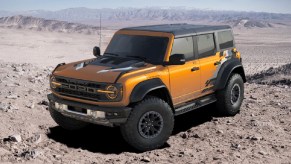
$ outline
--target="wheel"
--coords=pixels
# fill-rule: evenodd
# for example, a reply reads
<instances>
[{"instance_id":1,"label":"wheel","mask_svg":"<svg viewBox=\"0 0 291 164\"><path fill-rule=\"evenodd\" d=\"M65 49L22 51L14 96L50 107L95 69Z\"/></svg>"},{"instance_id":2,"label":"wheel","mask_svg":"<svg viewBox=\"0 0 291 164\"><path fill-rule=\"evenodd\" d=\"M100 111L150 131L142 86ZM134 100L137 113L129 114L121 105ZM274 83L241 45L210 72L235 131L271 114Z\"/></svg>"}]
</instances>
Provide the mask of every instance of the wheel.
<instances>
[{"instance_id":1,"label":"wheel","mask_svg":"<svg viewBox=\"0 0 291 164\"><path fill-rule=\"evenodd\" d=\"M163 100L156 97L151 96L147 96L144 100L135 105L126 123L120 126L121 132L126 142L130 145L136 149L140 151L146 151L155 149L163 146L170 136L172 132L174 125L174 116L170 106Z\"/></svg>"},{"instance_id":2,"label":"wheel","mask_svg":"<svg viewBox=\"0 0 291 164\"><path fill-rule=\"evenodd\" d=\"M244 85L242 77L238 74L233 74L229 79L229 80L225 88L221 90L217 91L216 95L217 99L216 105L220 113L224 115L233 116L239 112L244 96Z\"/></svg>"},{"instance_id":3,"label":"wheel","mask_svg":"<svg viewBox=\"0 0 291 164\"><path fill-rule=\"evenodd\" d=\"M63 128L67 130L78 130L83 128L87 126L88 124L88 123L74 119L67 117L63 116L62 114L50 107L49 106L49 111L51 115L51 116L55 122Z\"/></svg>"}]
</instances>

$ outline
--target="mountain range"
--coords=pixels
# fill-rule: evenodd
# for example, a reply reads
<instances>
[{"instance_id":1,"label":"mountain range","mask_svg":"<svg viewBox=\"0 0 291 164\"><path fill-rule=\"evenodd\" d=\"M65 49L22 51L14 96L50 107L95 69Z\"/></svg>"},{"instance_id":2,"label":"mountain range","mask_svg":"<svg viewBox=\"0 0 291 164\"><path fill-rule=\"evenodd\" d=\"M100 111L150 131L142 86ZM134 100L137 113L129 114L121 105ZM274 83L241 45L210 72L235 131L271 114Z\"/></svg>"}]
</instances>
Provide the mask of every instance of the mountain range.
<instances>
[{"instance_id":1,"label":"mountain range","mask_svg":"<svg viewBox=\"0 0 291 164\"><path fill-rule=\"evenodd\" d=\"M43 18L39 18L28 16L16 15L18 16L2 17L0 19L0 27L8 28L21 29L26 29L40 31L62 32L67 33L72 33L93 34L99 34L99 27L96 27L91 25L87 25L76 23L72 23L64 21L52 20L48 20Z\"/></svg>"},{"instance_id":2,"label":"mountain range","mask_svg":"<svg viewBox=\"0 0 291 164\"><path fill-rule=\"evenodd\" d=\"M200 23L201 22L209 24L228 24L234 27L243 27L250 28L257 27L261 28L268 27L272 27L278 25L289 25L291 22L291 14L270 13L262 12L229 11L210 10L206 10L189 8L180 7L174 8L164 8L152 7L150 8L120 8L112 9L108 8L100 9L78 8L72 8L55 11L36 10L28 11L0 11L0 17L9 17L17 15L29 16L51 20L56 20L63 21L86 24L90 25L99 26L99 20L101 15L102 19L102 23L107 24L114 23L118 25L122 22L128 22L128 24L133 25L138 22L141 22L141 24L145 24L145 22L171 23L182 22L191 23L196 22Z\"/></svg>"}]
</instances>

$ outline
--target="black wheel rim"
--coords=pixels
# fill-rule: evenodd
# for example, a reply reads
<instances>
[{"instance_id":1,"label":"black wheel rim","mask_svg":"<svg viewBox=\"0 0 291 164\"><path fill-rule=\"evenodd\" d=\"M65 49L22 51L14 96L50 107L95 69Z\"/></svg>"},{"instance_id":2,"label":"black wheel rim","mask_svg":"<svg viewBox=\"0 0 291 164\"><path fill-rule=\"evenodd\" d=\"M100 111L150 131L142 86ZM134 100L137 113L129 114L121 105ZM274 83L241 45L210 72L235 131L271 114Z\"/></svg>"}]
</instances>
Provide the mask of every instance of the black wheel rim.
<instances>
[{"instance_id":1,"label":"black wheel rim","mask_svg":"<svg viewBox=\"0 0 291 164\"><path fill-rule=\"evenodd\" d=\"M238 102L240 97L240 91L241 93L239 84L236 83L236 85L235 83L231 90L231 104L233 105Z\"/></svg>"},{"instance_id":2,"label":"black wheel rim","mask_svg":"<svg viewBox=\"0 0 291 164\"><path fill-rule=\"evenodd\" d=\"M139 121L138 128L140 135L144 137L145 138L153 138L159 135L161 132L163 128L163 119L161 115L157 112L153 111L148 111L150 112L147 112L141 117Z\"/></svg>"}]
</instances>

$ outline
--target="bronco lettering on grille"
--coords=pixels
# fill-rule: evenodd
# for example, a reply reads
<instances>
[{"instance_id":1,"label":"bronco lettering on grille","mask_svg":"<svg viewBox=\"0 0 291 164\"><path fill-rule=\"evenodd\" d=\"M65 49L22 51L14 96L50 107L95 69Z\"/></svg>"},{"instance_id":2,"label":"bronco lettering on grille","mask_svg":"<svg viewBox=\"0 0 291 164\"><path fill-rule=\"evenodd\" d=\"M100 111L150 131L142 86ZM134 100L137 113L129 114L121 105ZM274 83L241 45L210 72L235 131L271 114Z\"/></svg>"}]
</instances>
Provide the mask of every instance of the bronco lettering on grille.
<instances>
[{"instance_id":1,"label":"bronco lettering on grille","mask_svg":"<svg viewBox=\"0 0 291 164\"><path fill-rule=\"evenodd\" d=\"M84 92L92 93L96 93L96 89L88 87L81 86L77 85L71 84L62 83L61 86L63 88L73 90Z\"/></svg>"}]
</instances>

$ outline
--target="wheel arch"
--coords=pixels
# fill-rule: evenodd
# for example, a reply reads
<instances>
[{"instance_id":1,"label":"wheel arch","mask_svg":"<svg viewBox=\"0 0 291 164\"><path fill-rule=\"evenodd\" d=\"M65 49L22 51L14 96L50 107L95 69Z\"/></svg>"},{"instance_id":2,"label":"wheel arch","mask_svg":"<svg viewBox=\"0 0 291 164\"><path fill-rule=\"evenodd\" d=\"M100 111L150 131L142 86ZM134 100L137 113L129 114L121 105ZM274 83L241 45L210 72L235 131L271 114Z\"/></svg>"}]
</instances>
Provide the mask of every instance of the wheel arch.
<instances>
[{"instance_id":1,"label":"wheel arch","mask_svg":"<svg viewBox=\"0 0 291 164\"><path fill-rule=\"evenodd\" d=\"M240 74L245 84L246 80L244 69L239 59L235 58L233 59L231 59L223 64L218 73L215 85L215 90L219 90L223 89L226 85L231 75L234 73Z\"/></svg>"},{"instance_id":2,"label":"wheel arch","mask_svg":"<svg viewBox=\"0 0 291 164\"><path fill-rule=\"evenodd\" d=\"M152 79L141 82L135 86L130 96L130 103L134 103L138 102L142 100L148 95L154 96L158 97L162 99L169 104L172 109L173 109L173 105L171 96L169 91L165 84L159 79L157 78L153 78L155 79Z\"/></svg>"}]
</instances>

